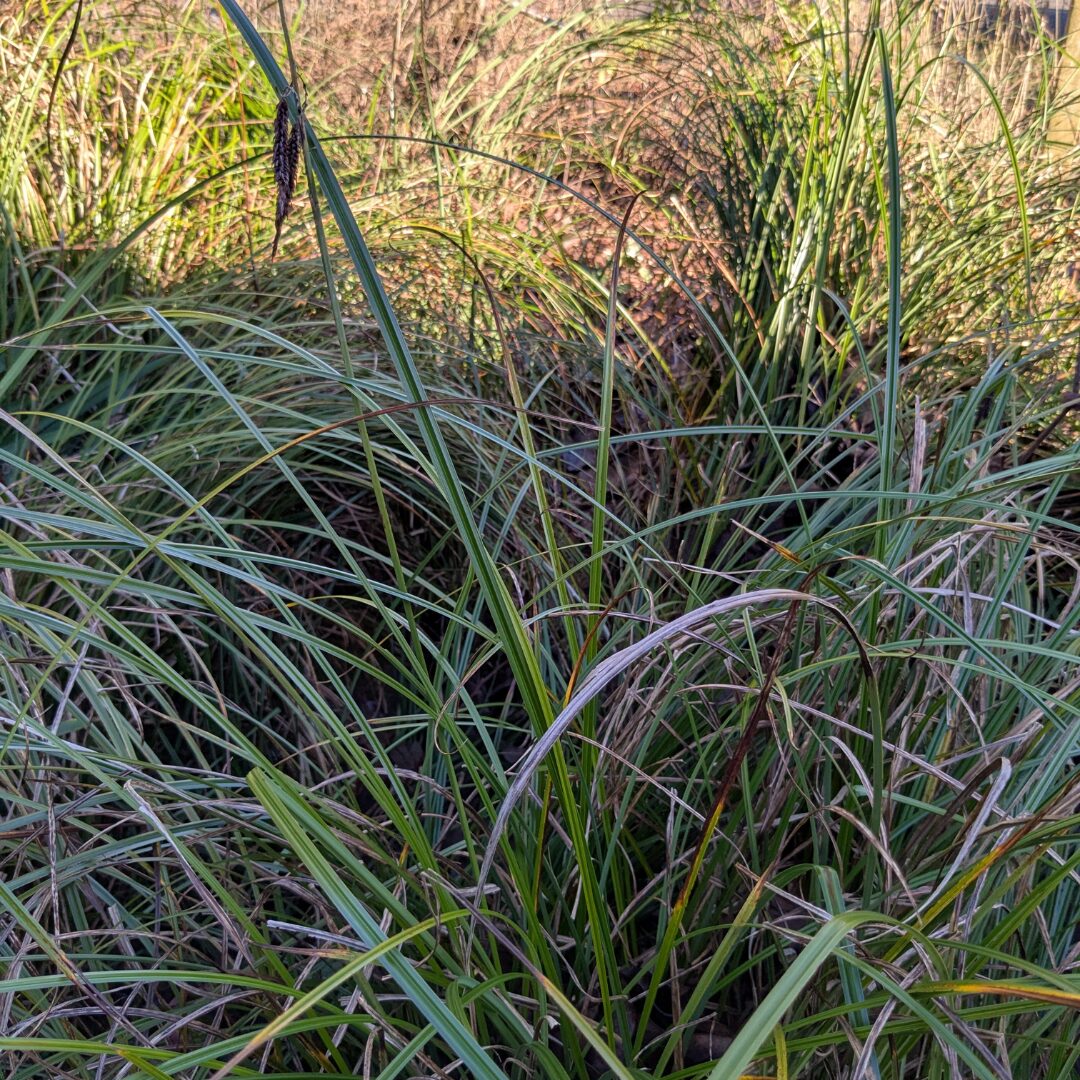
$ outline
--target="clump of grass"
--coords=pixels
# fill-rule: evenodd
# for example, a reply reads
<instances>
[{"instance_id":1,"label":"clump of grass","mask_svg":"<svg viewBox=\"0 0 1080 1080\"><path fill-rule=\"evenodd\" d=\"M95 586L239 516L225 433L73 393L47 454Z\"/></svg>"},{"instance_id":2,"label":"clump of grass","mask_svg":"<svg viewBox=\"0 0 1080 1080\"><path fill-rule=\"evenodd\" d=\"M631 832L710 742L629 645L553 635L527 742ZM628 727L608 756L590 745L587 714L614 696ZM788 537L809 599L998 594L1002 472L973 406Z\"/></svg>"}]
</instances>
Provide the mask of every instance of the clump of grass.
<instances>
[{"instance_id":1,"label":"clump of grass","mask_svg":"<svg viewBox=\"0 0 1080 1080\"><path fill-rule=\"evenodd\" d=\"M528 91L478 109L472 135L496 131L530 174L441 143L387 164L286 120L292 92L274 57L275 38L226 0L228 19L259 66L237 90L261 123L257 265L213 272L192 253L169 295L97 293L111 252L75 268L70 285L44 304L21 254L33 221L10 209L13 276L26 308L5 346L0 621L4 884L0 888L0 1056L12 1080L48 1077L620 1077L1069 1077L1080 1059L1077 912L1077 449L1056 426L1065 364L1080 340L1073 309L1048 307L1066 223L1070 160L1037 167L1040 133L1015 137L983 182L987 201L1027 200L1030 258L1016 217L966 218L936 254L937 200L972 160L943 146L919 156L910 140L923 123L911 5L880 25L828 21L795 42L796 9L771 8L786 34L737 45L729 10L600 24L582 16L526 67ZM540 168L545 137L513 139L511 120L557 114L572 71L595 83L594 116L615 116L620 93L678 69L699 126L673 125L667 101L640 128L557 140L564 178ZM659 180L679 169L696 180L679 203L645 195L624 218L603 186L589 244L577 209L543 235L571 181L625 155ZM304 129L307 191L274 270L265 265L275 204L300 170L290 146ZM990 277L1004 295L983 303L944 271L964 237L967 278ZM688 313L661 326L655 297L677 274ZM206 244L248 227L251 207L221 207ZM376 172L387 189L376 212L358 194ZM699 304L690 285L724 280Z\"/></svg>"}]
</instances>

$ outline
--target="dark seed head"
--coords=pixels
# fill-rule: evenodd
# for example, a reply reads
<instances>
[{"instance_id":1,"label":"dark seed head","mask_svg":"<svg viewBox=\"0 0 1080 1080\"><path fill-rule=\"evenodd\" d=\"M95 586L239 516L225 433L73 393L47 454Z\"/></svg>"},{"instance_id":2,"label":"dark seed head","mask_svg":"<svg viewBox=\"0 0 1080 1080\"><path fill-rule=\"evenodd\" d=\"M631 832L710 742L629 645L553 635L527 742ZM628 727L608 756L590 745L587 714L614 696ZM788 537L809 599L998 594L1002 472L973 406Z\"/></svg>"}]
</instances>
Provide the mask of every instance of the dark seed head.
<instances>
[{"instance_id":1,"label":"dark seed head","mask_svg":"<svg viewBox=\"0 0 1080 1080\"><path fill-rule=\"evenodd\" d=\"M288 214L298 178L300 153L304 137L302 113L298 122L290 128L287 98L283 98L279 101L275 117L272 161L277 193L277 202L275 218L275 234L273 254L276 253L282 223Z\"/></svg>"},{"instance_id":2,"label":"dark seed head","mask_svg":"<svg viewBox=\"0 0 1080 1080\"><path fill-rule=\"evenodd\" d=\"M288 183L288 147L290 136L288 107L286 99L282 98L278 104L274 122L273 137L272 161L275 180L279 190Z\"/></svg>"}]
</instances>

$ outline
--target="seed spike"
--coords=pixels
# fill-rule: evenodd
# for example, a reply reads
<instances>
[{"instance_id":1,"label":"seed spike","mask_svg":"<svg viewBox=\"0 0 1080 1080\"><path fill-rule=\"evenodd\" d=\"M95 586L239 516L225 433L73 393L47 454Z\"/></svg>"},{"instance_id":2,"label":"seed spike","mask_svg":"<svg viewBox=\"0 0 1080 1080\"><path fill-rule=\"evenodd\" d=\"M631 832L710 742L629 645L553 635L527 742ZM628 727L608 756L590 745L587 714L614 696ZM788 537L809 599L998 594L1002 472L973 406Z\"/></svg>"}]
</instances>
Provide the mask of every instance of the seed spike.
<instances>
[{"instance_id":1,"label":"seed spike","mask_svg":"<svg viewBox=\"0 0 1080 1080\"><path fill-rule=\"evenodd\" d=\"M302 111L297 123L290 126L287 95L279 99L274 121L272 159L273 170L277 191L277 201L275 219L275 233L271 257L276 257L283 223L289 212L298 177L300 153L304 136Z\"/></svg>"}]
</instances>

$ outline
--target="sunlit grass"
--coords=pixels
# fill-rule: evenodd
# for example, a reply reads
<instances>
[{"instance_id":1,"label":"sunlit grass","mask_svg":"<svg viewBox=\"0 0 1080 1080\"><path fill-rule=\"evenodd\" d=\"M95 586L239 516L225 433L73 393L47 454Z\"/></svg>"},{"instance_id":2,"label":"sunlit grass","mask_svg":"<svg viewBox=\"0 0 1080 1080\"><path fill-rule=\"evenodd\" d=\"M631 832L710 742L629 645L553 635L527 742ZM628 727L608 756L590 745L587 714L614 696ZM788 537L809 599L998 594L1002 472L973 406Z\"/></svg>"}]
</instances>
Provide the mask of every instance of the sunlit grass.
<instances>
[{"instance_id":1,"label":"sunlit grass","mask_svg":"<svg viewBox=\"0 0 1080 1080\"><path fill-rule=\"evenodd\" d=\"M4 216L0 462L0 773L6 808L0 831L0 1061L10 1078L687 1077L1070 1078L1080 1063L1077 806L1080 608L1075 440L1069 401L1080 315L1066 272L1076 227L1077 158L1046 153L1054 87L1046 40L990 47L937 26L925 4L887 11L778 4L752 23L724 9L631 21L582 12L497 59L468 38L453 73L394 72L396 141L379 139L385 97L361 121L337 111L332 83L293 83L276 6L258 15L226 0L222 22L182 9L171 33L132 22L125 47L110 46L92 4L60 75L50 149L45 108L76 10L28 11L5 22L2 58L15 84L0 172ZM307 125L303 172L276 261L269 125L280 96ZM492 92L487 60L519 73ZM304 66L303 20L288 42Z\"/></svg>"}]
</instances>

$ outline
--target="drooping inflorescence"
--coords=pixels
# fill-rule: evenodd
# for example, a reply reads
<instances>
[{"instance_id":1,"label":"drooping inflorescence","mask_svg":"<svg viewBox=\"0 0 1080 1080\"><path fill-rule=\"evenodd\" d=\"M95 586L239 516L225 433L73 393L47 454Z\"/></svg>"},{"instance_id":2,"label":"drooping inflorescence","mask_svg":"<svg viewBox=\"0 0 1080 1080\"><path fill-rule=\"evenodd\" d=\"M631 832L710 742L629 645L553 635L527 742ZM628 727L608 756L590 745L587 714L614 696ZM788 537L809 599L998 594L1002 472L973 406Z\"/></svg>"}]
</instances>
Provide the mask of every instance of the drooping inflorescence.
<instances>
[{"instance_id":1,"label":"drooping inflorescence","mask_svg":"<svg viewBox=\"0 0 1080 1080\"><path fill-rule=\"evenodd\" d=\"M295 191L298 174L300 152L303 140L303 114L301 110L297 123L290 125L287 96L279 100L274 121L272 159L274 176L277 189L277 202L275 218L275 233L271 258L276 256L282 225L290 210L292 197Z\"/></svg>"}]
</instances>

